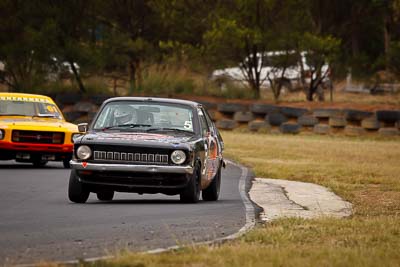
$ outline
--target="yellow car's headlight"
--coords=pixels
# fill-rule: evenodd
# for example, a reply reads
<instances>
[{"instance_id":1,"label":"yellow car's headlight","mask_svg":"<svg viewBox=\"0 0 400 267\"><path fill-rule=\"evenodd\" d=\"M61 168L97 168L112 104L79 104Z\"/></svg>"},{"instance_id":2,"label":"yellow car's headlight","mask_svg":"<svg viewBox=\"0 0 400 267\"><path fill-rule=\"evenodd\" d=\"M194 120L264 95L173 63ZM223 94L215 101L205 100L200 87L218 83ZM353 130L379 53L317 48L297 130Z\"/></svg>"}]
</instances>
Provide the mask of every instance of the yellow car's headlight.
<instances>
[{"instance_id":1,"label":"yellow car's headlight","mask_svg":"<svg viewBox=\"0 0 400 267\"><path fill-rule=\"evenodd\" d=\"M5 134L4 130L0 129L0 140L4 139L5 135Z\"/></svg>"}]
</instances>

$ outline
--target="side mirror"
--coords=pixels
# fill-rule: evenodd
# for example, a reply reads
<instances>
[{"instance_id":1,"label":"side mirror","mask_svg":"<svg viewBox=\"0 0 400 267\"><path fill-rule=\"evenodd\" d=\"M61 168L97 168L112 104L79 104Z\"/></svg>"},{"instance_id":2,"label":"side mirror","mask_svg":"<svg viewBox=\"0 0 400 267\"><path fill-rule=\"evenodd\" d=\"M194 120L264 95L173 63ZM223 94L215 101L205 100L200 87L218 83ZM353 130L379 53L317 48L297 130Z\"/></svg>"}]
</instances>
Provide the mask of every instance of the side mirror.
<instances>
[{"instance_id":1,"label":"side mirror","mask_svg":"<svg viewBox=\"0 0 400 267\"><path fill-rule=\"evenodd\" d=\"M78 131L81 132L87 132L88 124L89 123L81 123L79 124L78 125Z\"/></svg>"}]
</instances>

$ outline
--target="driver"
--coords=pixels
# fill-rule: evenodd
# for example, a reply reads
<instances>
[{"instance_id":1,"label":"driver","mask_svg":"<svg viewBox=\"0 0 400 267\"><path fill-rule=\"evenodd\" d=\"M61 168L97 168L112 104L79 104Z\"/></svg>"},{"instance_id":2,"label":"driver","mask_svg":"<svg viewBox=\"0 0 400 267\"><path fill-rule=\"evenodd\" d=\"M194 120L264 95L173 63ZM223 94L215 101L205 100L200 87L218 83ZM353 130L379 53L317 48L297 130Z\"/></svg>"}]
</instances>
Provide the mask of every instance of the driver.
<instances>
[{"instance_id":1,"label":"driver","mask_svg":"<svg viewBox=\"0 0 400 267\"><path fill-rule=\"evenodd\" d=\"M117 107L114 112L114 117L117 125L132 124L136 124L137 122L137 113L136 109L128 105L122 105L124 106Z\"/></svg>"}]
</instances>

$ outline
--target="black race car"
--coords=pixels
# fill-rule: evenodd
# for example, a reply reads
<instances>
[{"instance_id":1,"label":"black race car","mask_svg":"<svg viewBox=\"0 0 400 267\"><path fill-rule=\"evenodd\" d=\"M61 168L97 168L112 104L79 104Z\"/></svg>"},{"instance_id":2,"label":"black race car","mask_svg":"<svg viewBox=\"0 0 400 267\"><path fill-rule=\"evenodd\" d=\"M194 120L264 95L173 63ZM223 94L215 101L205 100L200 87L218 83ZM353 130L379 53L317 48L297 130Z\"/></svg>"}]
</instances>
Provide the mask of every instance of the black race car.
<instances>
[{"instance_id":1,"label":"black race car","mask_svg":"<svg viewBox=\"0 0 400 267\"><path fill-rule=\"evenodd\" d=\"M74 139L74 158L70 161L71 169L68 192L69 198L72 202L81 203L87 202L90 192L96 193L99 200L108 201L113 199L115 191L121 192L150 193L163 193L169 195L179 194L181 201L191 203L198 202L201 190L203 201L216 201L219 197L221 178L221 169L225 166L222 153L223 149L223 141L218 131L207 112L201 104L195 102L175 99L128 97L115 97L107 100L103 103L90 126L86 123L78 125L80 131L85 133Z\"/></svg>"}]
</instances>

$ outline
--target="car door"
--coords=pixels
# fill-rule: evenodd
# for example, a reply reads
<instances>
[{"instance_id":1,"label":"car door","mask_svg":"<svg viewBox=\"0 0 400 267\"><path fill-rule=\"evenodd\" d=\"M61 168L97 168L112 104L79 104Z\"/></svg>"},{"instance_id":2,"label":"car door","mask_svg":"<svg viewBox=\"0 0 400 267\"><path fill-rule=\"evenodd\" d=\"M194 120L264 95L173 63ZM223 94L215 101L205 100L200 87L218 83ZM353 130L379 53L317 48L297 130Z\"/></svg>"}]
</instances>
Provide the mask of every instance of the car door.
<instances>
[{"instance_id":1,"label":"car door","mask_svg":"<svg viewBox=\"0 0 400 267\"><path fill-rule=\"evenodd\" d=\"M206 188L215 176L218 170L219 166L219 149L218 142L216 136L215 130L211 127L207 121L206 115L205 111L201 108L198 109L199 118L202 129L202 136L204 141L205 151L205 155L202 173L202 188Z\"/></svg>"}]
</instances>

